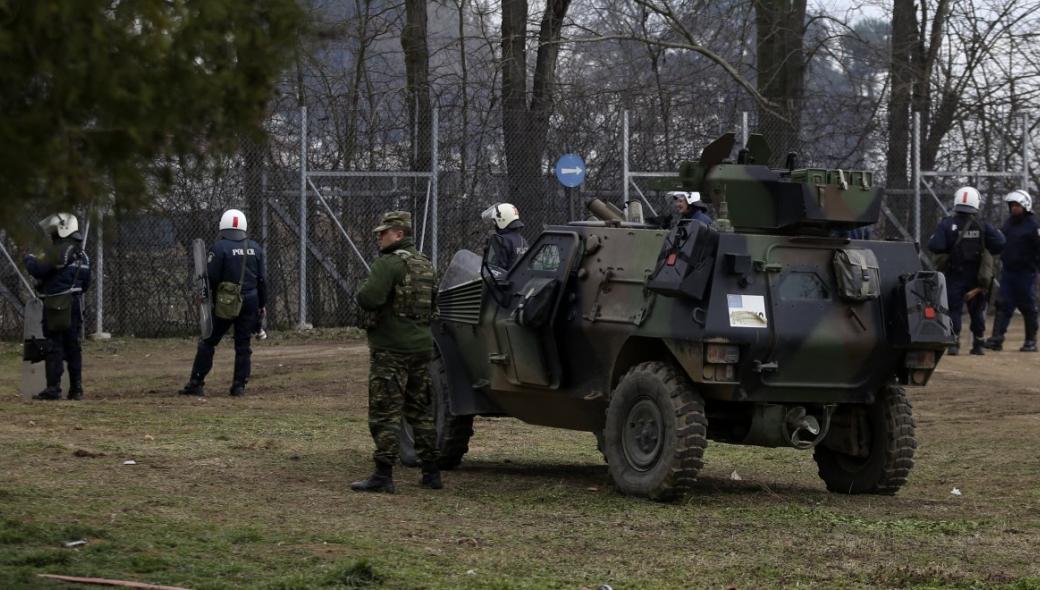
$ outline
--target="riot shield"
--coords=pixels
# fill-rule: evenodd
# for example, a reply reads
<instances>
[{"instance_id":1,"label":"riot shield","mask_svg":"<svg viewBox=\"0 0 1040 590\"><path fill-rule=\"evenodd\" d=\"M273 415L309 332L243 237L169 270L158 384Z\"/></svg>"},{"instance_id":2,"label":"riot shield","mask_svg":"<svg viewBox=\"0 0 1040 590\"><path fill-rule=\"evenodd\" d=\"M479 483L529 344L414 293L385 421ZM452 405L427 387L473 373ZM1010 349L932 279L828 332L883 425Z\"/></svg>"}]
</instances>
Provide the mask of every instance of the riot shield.
<instances>
[{"instance_id":1,"label":"riot shield","mask_svg":"<svg viewBox=\"0 0 1040 590\"><path fill-rule=\"evenodd\" d=\"M23 319L23 364L21 386L21 394L24 399L29 399L46 388L45 356L49 346L49 341L45 339L42 326L42 321L44 309L42 300L33 296L25 305ZM63 371L61 384L63 391L68 391L68 373Z\"/></svg>"},{"instance_id":2,"label":"riot shield","mask_svg":"<svg viewBox=\"0 0 1040 590\"><path fill-rule=\"evenodd\" d=\"M199 310L199 323L201 339L208 338L212 333L213 327L212 304L208 272L208 249L203 239L195 239L192 244L194 268L192 278L192 288Z\"/></svg>"}]
</instances>

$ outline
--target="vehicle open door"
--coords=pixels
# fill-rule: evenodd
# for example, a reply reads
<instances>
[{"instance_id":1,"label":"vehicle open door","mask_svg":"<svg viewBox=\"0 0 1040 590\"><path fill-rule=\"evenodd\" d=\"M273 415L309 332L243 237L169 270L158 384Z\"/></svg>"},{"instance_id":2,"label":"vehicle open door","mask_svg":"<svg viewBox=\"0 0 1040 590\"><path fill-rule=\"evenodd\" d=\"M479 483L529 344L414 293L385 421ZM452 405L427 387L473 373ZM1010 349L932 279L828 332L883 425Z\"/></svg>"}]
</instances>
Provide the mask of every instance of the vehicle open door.
<instances>
[{"instance_id":1,"label":"vehicle open door","mask_svg":"<svg viewBox=\"0 0 1040 590\"><path fill-rule=\"evenodd\" d=\"M549 230L543 233L523 257L515 263L504 279L499 281L502 286L499 308L494 317L493 341L489 347L489 361L501 370L492 370L492 380L503 379L510 384L558 388L561 382L562 372L554 329L567 281L576 262L580 241L574 232Z\"/></svg>"}]
</instances>

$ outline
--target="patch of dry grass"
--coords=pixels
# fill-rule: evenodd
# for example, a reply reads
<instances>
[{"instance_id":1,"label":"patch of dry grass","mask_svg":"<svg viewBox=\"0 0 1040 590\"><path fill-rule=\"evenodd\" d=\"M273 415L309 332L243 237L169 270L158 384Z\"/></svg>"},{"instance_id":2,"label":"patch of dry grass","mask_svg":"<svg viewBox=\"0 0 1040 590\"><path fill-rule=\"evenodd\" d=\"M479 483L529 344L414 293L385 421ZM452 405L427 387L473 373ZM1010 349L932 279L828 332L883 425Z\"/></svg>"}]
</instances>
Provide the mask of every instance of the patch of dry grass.
<instances>
[{"instance_id":1,"label":"patch of dry grass","mask_svg":"<svg viewBox=\"0 0 1040 590\"><path fill-rule=\"evenodd\" d=\"M896 497L846 497L825 492L809 453L710 444L697 491L680 504L659 504L623 497L613 490L591 434L532 427L510 419L480 419L464 467L446 474L447 489L435 493L418 488L416 470L399 468L397 496L361 495L347 491L348 481L369 471L371 446L365 419L367 352L361 341L340 335L308 341L284 337L255 346L255 377L244 399L227 398L231 351L221 346L207 398L184 398L173 393L185 378L195 346L188 340L117 341L87 345L87 402L30 403L17 399L18 359L10 346L0 353L0 587L44 588L36 572L121 578L199 588L593 588L605 582L616 588L765 588L802 586L836 588L1040 588L1036 549L1040 544L1040 464L1035 460L1040 406L1036 369L1017 353L945 360L933 386L913 393L921 446L910 484ZM87 539L83 548L65 549L62 541Z\"/></svg>"}]
</instances>

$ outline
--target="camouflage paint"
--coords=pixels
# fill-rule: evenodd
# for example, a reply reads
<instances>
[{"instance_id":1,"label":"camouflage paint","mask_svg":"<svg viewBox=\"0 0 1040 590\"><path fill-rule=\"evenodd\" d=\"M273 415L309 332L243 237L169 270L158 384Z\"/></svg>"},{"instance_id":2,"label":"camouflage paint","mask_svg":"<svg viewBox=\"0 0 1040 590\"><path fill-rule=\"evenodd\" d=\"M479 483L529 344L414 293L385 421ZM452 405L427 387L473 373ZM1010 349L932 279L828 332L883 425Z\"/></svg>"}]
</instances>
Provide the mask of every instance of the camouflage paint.
<instances>
[{"instance_id":1,"label":"camouflage paint","mask_svg":"<svg viewBox=\"0 0 1040 590\"><path fill-rule=\"evenodd\" d=\"M717 232L707 293L702 298L665 296L648 288L648 280L658 266L669 232L639 224L582 222L547 228L497 288L478 279L440 294L438 303L453 311L434 322L434 333L455 385L452 408L480 408L479 412L514 416L529 423L592 431L603 428L606 406L618 378L631 366L649 360L674 360L696 385L709 411L770 403L819 404L869 404L883 387L895 379L906 385L924 385L932 370L921 371L914 383L903 363L908 348L892 344L901 337L899 317L908 313L899 297L901 277L921 270L915 244L902 242L854 241L829 236L832 230L854 228L877 221L881 195L868 172L809 169L789 171L717 161L721 150L699 163L684 163L677 185L697 191L719 205L725 200L735 232ZM857 302L838 297L834 252L844 248L870 249L879 261L880 298ZM705 344L713 342L737 345L740 354L731 378L706 363ZM526 326L523 317L555 280L550 312L544 324ZM755 315L752 306L761 304L764 327L732 326L731 312ZM918 338L913 346L941 357L946 335L941 330L930 340ZM545 248L559 249L559 267L548 269L536 261ZM747 271L735 270L734 260L749 260ZM732 305L733 301L751 301L749 311ZM479 285L484 292L478 302L471 294Z\"/></svg>"}]
</instances>

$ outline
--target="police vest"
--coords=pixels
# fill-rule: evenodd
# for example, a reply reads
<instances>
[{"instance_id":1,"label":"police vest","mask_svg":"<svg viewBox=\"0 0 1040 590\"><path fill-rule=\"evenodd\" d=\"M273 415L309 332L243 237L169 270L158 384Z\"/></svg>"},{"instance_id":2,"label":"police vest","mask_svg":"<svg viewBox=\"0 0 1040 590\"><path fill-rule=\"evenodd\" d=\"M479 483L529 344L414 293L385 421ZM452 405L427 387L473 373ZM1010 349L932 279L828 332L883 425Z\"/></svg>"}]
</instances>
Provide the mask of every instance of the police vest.
<instances>
[{"instance_id":1,"label":"police vest","mask_svg":"<svg viewBox=\"0 0 1040 590\"><path fill-rule=\"evenodd\" d=\"M432 315L433 305L433 296L435 285L435 273L432 264L426 257L419 253L414 253L402 248L393 252L405 262L406 268L404 279L395 285L392 306L392 313L399 318L412 320L421 323L429 323Z\"/></svg>"},{"instance_id":2,"label":"police vest","mask_svg":"<svg viewBox=\"0 0 1040 590\"><path fill-rule=\"evenodd\" d=\"M980 260L984 246L983 237L983 231L984 227L974 219L971 219L959 230L952 254L954 261L971 263Z\"/></svg>"}]
</instances>

